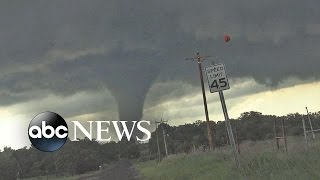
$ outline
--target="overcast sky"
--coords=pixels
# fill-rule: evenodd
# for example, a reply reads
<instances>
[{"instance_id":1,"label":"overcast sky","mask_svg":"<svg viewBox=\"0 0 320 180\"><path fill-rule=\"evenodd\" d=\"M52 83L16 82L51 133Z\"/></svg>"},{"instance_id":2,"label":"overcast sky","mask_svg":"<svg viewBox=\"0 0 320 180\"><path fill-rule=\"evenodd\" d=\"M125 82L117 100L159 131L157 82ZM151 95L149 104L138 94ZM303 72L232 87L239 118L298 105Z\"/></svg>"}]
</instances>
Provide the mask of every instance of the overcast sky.
<instances>
[{"instance_id":1,"label":"overcast sky","mask_svg":"<svg viewBox=\"0 0 320 180\"><path fill-rule=\"evenodd\" d=\"M27 135L27 125L36 114L45 111L55 111L69 121L74 120L138 120L143 119L152 121L162 118L169 119L170 124L177 125L205 119L197 66L195 62L185 61L185 57L194 57L197 50L204 55L211 55L203 65L210 65L212 61L226 64L231 89L225 92L230 117L237 118L242 112L254 110L267 114L283 115L296 112L304 113L304 107L308 106L311 111L320 111L320 85L320 53L319 49L320 41L320 2L315 0L270 0L266 1L244 0L219 1L205 0L194 1L188 0L177 0L147 1L143 0L127 1L120 0L108 1L86 1L82 0L56 1L0 1L0 134L1 138L0 147L7 146L17 148L30 144ZM207 88L210 119L215 121L223 120L218 94L210 94ZM231 35L230 43L223 43L223 34Z\"/></svg>"}]
</instances>

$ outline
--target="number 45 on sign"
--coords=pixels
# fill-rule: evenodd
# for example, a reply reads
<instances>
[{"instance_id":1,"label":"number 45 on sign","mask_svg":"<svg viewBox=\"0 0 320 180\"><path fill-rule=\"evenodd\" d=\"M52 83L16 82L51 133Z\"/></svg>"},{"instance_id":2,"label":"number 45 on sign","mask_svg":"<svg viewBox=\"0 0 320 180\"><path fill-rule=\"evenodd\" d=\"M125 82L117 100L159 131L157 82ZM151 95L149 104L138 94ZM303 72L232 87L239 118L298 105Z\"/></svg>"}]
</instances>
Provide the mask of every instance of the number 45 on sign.
<instances>
[{"instance_id":1,"label":"number 45 on sign","mask_svg":"<svg viewBox=\"0 0 320 180\"><path fill-rule=\"evenodd\" d=\"M212 93L229 89L230 88L229 85L225 69L224 64L214 64L216 65L207 66L206 65L205 70L207 77L209 85L210 92Z\"/></svg>"}]
</instances>

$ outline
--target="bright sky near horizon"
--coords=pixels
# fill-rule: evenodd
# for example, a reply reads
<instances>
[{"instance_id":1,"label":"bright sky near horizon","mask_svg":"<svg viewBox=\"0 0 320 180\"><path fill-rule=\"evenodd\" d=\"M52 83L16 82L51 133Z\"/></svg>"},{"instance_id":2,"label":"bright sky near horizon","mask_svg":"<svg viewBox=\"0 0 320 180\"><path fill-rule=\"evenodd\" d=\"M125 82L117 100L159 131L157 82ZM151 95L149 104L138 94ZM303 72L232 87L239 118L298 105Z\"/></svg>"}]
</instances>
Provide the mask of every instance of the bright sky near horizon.
<instances>
[{"instance_id":1,"label":"bright sky near horizon","mask_svg":"<svg viewBox=\"0 0 320 180\"><path fill-rule=\"evenodd\" d=\"M225 91L225 95L229 113L231 118L238 118L242 112L255 111L279 116L297 112L305 115L305 107L308 106L310 112L316 112L320 110L320 82L314 82L273 90L266 90L256 93L242 96L230 98L228 96L240 90L240 88L246 88L245 86L237 85L229 90ZM0 118L1 122L0 131L0 137L2 137L0 143L0 149L6 146L17 148L30 145L27 134L27 128L30 121L37 113L42 111L37 109L43 109L40 107L49 101L51 106L56 108L56 112L60 112L58 107L62 104L69 104L72 102L77 104L87 100L88 97L94 99L94 95L85 93L62 99L58 97L49 97L42 100L32 101L25 103L0 108ZM160 118L168 119L170 125L179 125L205 119L201 90L199 85L199 92L192 95L188 95L175 99L169 100L148 108L144 109L144 120L153 121ZM209 114L211 120L219 121L224 119L222 112L221 105L217 93L212 94L207 91ZM71 120L78 120L82 121L95 120L113 120L117 119L116 105L111 109L105 111L113 116L108 119L101 119L106 116L102 116L101 112L73 116L65 118L69 125ZM254 86L258 88L263 85L256 84L253 80L248 80L243 83L250 88ZM35 113L26 115L26 107L32 107ZM146 101L148 102L148 97Z\"/></svg>"}]
</instances>

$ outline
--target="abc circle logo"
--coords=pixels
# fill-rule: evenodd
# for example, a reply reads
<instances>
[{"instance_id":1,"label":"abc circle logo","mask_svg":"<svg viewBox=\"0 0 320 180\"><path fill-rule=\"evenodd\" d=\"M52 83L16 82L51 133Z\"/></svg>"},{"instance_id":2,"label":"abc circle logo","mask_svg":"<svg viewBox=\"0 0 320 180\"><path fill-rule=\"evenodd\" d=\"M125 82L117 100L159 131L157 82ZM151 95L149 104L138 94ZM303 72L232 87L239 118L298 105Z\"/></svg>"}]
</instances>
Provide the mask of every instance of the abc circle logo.
<instances>
[{"instance_id":1,"label":"abc circle logo","mask_svg":"<svg viewBox=\"0 0 320 180\"><path fill-rule=\"evenodd\" d=\"M29 138L31 142L34 147L41 151L48 152L52 152L57 150L61 148L65 143L68 137L68 128L67 124L63 118L59 115L53 112L43 112L34 117L30 123L28 128L28 132Z\"/></svg>"}]
</instances>

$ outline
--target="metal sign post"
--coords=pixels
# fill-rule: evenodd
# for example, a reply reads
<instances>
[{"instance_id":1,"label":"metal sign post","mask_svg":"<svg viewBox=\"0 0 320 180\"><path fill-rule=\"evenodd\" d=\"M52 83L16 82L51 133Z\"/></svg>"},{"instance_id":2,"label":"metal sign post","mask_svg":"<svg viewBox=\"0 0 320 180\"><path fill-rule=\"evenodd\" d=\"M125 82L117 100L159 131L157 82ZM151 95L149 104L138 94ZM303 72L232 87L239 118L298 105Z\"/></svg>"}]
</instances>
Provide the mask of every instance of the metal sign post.
<instances>
[{"instance_id":1,"label":"metal sign post","mask_svg":"<svg viewBox=\"0 0 320 180\"><path fill-rule=\"evenodd\" d=\"M231 144L234 156L237 167L239 168L240 166L237 150L237 148L235 142L231 125L228 114L227 109L225 102L223 91L219 91L219 94L223 111L225 119L227 130L229 138L230 144Z\"/></svg>"},{"instance_id":2,"label":"metal sign post","mask_svg":"<svg viewBox=\"0 0 320 180\"><path fill-rule=\"evenodd\" d=\"M210 90L211 93L218 92L220 97L222 107L225 119L228 134L230 143L232 147L233 152L236 164L239 169L240 165L240 164L238 156L237 149L235 142L231 125L227 110L227 109L224 96L223 91L224 90L230 89L225 69L224 64L218 64L214 65L205 67L205 69L207 77Z\"/></svg>"}]
</instances>

